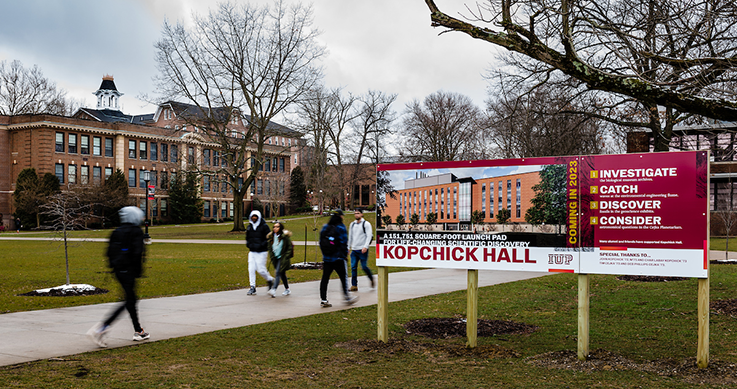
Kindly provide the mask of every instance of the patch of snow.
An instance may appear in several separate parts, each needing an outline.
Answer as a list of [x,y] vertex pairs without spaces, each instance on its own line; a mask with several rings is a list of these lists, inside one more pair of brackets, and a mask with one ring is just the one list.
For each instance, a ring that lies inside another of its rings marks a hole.
[[97,288],[91,285],[87,284],[66,284],[52,288],[40,289],[34,291],[40,293],[48,293],[52,290],[74,290],[82,292],[83,291],[93,291],[97,289]]

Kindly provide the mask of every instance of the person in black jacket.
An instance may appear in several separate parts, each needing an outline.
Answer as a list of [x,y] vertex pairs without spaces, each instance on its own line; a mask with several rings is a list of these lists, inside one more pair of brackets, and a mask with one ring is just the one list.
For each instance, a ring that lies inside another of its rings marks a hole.
[[269,273],[267,269],[267,258],[269,250],[267,236],[271,231],[262,218],[261,213],[257,210],[253,210],[250,215],[250,224],[247,228],[246,235],[246,245],[249,250],[248,259],[249,280],[250,288],[247,295],[256,295],[256,272],[267,280],[269,291],[272,287],[274,279]]
[[139,322],[137,312],[137,297],[135,291],[136,278],[142,276],[145,251],[144,246],[144,234],[139,225],[144,221],[144,213],[140,208],[133,206],[127,206],[119,210],[121,226],[114,230],[110,237],[107,253],[109,265],[113,270],[115,276],[120,283],[125,295],[125,302],[114,310],[104,322],[91,328],[87,333],[92,340],[101,347],[107,347],[104,338],[110,327],[123,310],[127,310],[131,318],[135,332],[133,336],[133,341],[140,341],[150,338],[149,333],[145,332]]

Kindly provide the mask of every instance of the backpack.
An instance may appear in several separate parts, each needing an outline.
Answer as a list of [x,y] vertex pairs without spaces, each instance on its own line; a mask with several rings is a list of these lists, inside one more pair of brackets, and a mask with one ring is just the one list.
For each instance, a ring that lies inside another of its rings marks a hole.
[[329,257],[334,256],[339,252],[340,246],[337,228],[333,225],[328,225],[321,231],[319,243],[323,256]]
[[[366,230],[365,226],[366,220],[363,220],[362,225],[364,234],[366,234]],[[374,236],[373,235],[373,231],[371,231],[371,238],[369,242],[369,246],[373,240]]]

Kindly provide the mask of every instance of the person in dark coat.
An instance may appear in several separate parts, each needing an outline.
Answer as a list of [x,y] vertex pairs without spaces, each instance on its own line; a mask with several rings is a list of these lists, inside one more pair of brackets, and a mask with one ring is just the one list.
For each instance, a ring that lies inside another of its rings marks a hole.
[[338,274],[342,287],[345,303],[349,305],[354,303],[358,300],[358,296],[351,296],[348,289],[347,276],[347,268],[346,261],[348,252],[347,245],[348,235],[347,230],[343,222],[343,214],[342,210],[336,210],[329,220],[327,224],[323,226],[320,236],[322,241],[324,235],[329,235],[334,234],[336,239],[335,244],[336,248],[333,253],[328,253],[321,245],[321,249],[323,257],[323,271],[320,286],[321,307],[327,308],[332,306],[327,299],[327,290],[329,281],[333,271]]
[[269,273],[266,265],[269,248],[268,243],[267,236],[271,231],[262,218],[261,213],[257,210],[253,210],[249,217],[249,225],[246,231],[246,244],[249,250],[248,257],[249,282],[250,288],[247,295],[256,295],[256,273],[260,274],[263,278],[267,280],[268,288],[272,288],[274,278]]
[[123,207],[119,212],[122,225],[114,230],[110,237],[107,253],[109,264],[116,278],[120,283],[125,295],[125,302],[116,308],[105,321],[91,328],[87,333],[90,338],[101,347],[106,347],[105,336],[112,324],[123,311],[127,310],[131,318],[134,329],[133,341],[138,341],[149,339],[150,335],[140,325],[137,312],[137,297],[135,292],[136,280],[143,274],[143,264],[145,257],[144,235],[140,226],[144,219],[144,213],[140,208],[133,206]]
[[291,239],[291,232],[284,229],[284,225],[280,222],[274,223],[272,232],[267,235],[267,239],[269,243],[269,258],[275,270],[275,280],[272,288],[267,293],[275,298],[280,279],[283,283],[285,288],[283,295],[287,296],[291,294],[286,275],[286,271],[290,268],[293,255],[293,245]]

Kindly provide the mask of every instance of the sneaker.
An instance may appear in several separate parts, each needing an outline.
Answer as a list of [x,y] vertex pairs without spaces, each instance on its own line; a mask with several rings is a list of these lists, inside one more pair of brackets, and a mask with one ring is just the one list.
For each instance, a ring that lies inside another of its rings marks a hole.
[[273,298],[275,298],[276,291],[277,290],[272,288],[267,291],[267,294],[271,296]]
[[356,296],[347,296],[345,299],[345,304],[348,305],[352,305],[358,301],[360,297]]
[[150,338],[150,334],[146,332],[143,329],[139,332],[135,332],[133,338],[134,341],[140,341],[145,340]]
[[350,289],[350,291],[358,291],[358,290],[357,286],[351,286]]
[[255,286],[250,286],[250,288],[248,292],[247,291],[247,295],[256,295],[256,290]]
[[101,324],[97,324],[88,330],[86,334],[92,341],[100,347],[104,348],[108,346],[104,340],[104,337],[109,330],[109,326],[105,326]]
[[322,300],[320,306],[321,304],[321,307],[325,308],[332,307],[332,303],[331,305],[327,300]]
[[370,277],[371,284],[371,288],[374,289],[375,289],[375,282],[373,277],[374,276]]
[[287,296],[291,294],[291,293],[290,289],[286,289],[282,294],[283,296]]

